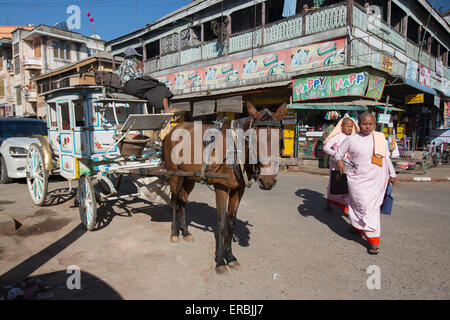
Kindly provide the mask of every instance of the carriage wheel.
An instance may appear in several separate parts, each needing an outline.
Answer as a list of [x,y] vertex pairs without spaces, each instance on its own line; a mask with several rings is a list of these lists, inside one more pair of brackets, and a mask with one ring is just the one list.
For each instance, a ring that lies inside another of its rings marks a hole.
[[27,154],[26,172],[28,189],[31,197],[34,204],[38,206],[42,206],[46,199],[48,187],[48,172],[45,168],[44,155],[42,150],[40,146],[34,143],[32,143],[29,147]]
[[84,175],[80,177],[78,185],[78,198],[80,217],[83,224],[86,229],[90,231],[93,229],[96,223],[97,215],[97,204],[95,192],[93,185],[89,176]]

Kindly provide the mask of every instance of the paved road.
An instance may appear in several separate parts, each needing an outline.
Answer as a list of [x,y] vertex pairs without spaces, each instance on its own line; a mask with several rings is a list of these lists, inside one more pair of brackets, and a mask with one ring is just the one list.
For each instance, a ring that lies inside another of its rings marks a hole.
[[[364,241],[346,232],[346,218],[337,212],[329,213],[323,209],[327,177],[302,173],[281,173],[276,188],[271,191],[262,191],[256,185],[246,193],[240,207],[236,229],[236,241],[233,245],[234,253],[242,265],[241,271],[230,271],[225,275],[216,275],[214,271],[214,232],[216,227],[215,203],[213,193],[205,186],[197,185],[191,196],[187,211],[191,231],[196,241],[173,244],[169,242],[171,214],[166,206],[155,206],[139,201],[118,203],[103,210],[104,227],[95,232],[87,232],[81,227],[77,208],[72,207],[74,199],[61,193],[68,187],[65,181],[52,180],[49,187],[49,205],[41,208],[33,206],[27,192],[26,184],[22,181],[0,186],[0,214],[7,214],[15,218],[21,225],[13,236],[0,236],[0,288],[14,280],[30,276],[40,279],[53,288],[55,298],[64,299],[271,299],[449,299],[450,277],[448,273],[450,258],[450,183],[397,183],[394,193],[395,207],[392,216],[382,215],[382,252],[377,256],[368,256]],[[81,269],[81,290],[67,290],[66,283],[68,277],[67,268],[74,265]],[[380,289],[367,289],[367,267],[376,265],[380,272]]]

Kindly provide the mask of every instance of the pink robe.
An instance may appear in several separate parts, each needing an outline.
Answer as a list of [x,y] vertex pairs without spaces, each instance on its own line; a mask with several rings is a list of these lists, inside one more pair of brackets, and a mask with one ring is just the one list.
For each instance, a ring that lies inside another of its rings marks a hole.
[[347,175],[349,191],[348,214],[352,226],[364,233],[369,242],[375,244],[379,244],[379,239],[381,231],[380,226],[380,207],[383,201],[389,178],[390,177],[396,177],[395,171],[389,156],[388,146],[386,142],[386,157],[383,158],[383,166],[381,167],[371,163],[373,151],[373,135],[365,136],[359,133],[347,138],[339,148],[335,159],[339,160],[348,153],[348,157],[358,168],[350,168]]
[[[330,170],[330,178],[331,180],[331,171],[336,169],[336,162],[334,158],[336,154],[338,149],[345,139],[349,136],[341,132],[332,138],[324,145],[323,150],[330,156],[329,160]],[[330,193],[330,180],[329,181],[327,191],[327,198],[328,202],[336,205],[346,213],[346,208],[348,201],[348,194],[338,195]]]

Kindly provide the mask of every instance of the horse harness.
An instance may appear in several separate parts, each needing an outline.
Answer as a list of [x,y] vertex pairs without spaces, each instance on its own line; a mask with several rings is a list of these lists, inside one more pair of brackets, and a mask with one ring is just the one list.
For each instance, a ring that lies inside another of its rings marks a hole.
[[[230,169],[232,167],[237,177],[242,177],[246,187],[250,188],[259,176],[260,170],[257,165],[253,164],[253,171],[250,177],[244,167],[244,163],[241,162],[241,158],[238,154],[238,151],[236,130],[242,127],[244,122],[248,120],[249,117],[236,120],[231,120],[230,128],[233,139],[234,149],[234,160],[233,164],[229,164]],[[255,121],[251,118],[249,129],[256,127],[276,127],[281,128],[281,124],[276,119],[273,115],[270,110],[264,108],[261,112],[264,114],[259,118],[262,119],[266,114],[271,120],[257,120]],[[202,181],[206,182],[207,178],[205,176],[207,170],[210,153],[205,153],[205,158],[200,171],[194,173],[194,177],[200,177]],[[207,147],[216,142],[213,134],[209,139],[203,141],[204,147]],[[220,121],[216,121],[213,126],[213,129],[220,130],[225,122],[225,118]],[[273,160],[271,157],[264,157],[263,160]],[[248,143],[248,137],[245,137],[245,138]]]

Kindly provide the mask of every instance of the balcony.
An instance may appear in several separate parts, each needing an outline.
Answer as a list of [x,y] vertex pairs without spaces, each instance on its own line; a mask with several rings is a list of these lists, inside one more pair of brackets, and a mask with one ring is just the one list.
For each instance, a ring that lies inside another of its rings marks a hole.
[[42,68],[42,62],[41,58],[33,57],[25,57],[23,61],[23,66],[24,70],[41,70]]
[[37,102],[37,93],[36,89],[25,89],[24,92],[24,98],[25,98],[27,102]]

